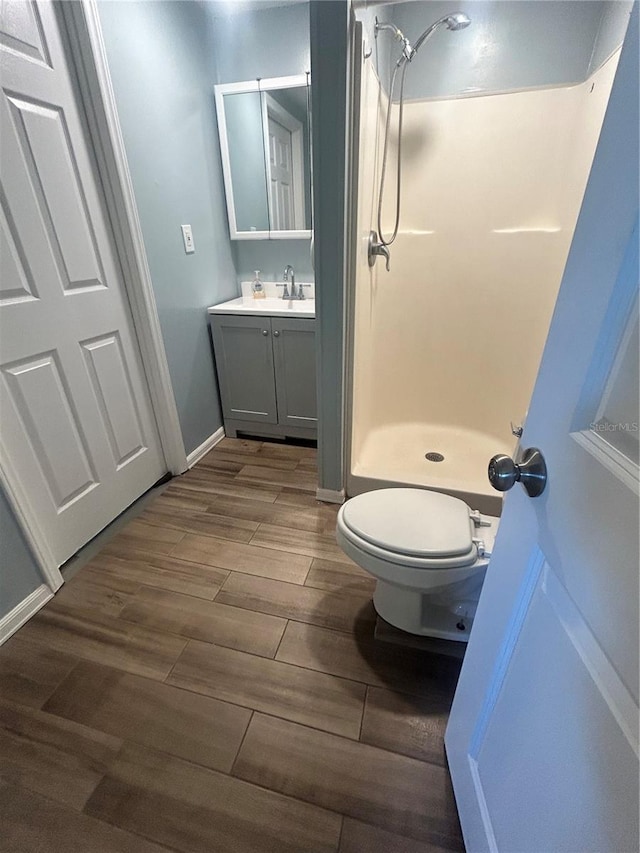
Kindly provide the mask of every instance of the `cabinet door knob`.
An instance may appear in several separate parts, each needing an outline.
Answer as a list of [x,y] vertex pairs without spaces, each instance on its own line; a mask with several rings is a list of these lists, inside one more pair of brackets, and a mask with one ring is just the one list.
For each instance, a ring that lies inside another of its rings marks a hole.
[[265,329],[261,331],[263,336],[267,336],[269,334],[268,330]]
[[275,338],[280,336],[280,331],[277,330],[273,332]]

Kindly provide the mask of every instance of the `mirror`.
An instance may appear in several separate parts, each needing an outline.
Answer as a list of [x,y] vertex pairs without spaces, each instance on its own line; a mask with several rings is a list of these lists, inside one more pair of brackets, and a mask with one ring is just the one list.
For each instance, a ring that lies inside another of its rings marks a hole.
[[294,76],[217,85],[215,89],[216,104],[227,206],[231,239],[298,239],[311,237],[311,195],[309,75]]

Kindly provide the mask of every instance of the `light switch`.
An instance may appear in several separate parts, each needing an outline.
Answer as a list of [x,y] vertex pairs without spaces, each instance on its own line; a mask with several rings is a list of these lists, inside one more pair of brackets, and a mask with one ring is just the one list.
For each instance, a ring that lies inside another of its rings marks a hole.
[[187,254],[195,252],[195,246],[192,231],[191,225],[186,224],[181,226],[185,252]]

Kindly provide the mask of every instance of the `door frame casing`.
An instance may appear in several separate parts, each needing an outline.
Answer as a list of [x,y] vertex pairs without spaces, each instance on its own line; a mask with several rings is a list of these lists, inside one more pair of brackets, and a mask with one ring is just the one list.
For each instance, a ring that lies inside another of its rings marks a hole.
[[[188,465],[168,365],[142,232],[110,75],[96,0],[81,0],[77,3],[57,3],[58,20],[76,80],[80,110],[87,124],[91,149],[102,186],[117,258],[121,268],[123,283],[128,299],[163,454],[168,471],[175,475],[187,471]],[[63,577],[25,489],[0,444],[0,482],[46,583],[54,593],[63,584]]]

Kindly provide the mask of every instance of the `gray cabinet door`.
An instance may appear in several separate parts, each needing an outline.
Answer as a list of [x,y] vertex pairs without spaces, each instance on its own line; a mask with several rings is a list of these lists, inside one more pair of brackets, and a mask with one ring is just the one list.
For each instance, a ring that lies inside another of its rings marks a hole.
[[277,415],[271,323],[270,317],[242,317],[231,315],[213,315],[211,324],[224,419],[277,424]]
[[317,427],[315,336],[315,319],[305,319],[272,317],[271,321],[273,337],[278,413],[278,422],[283,425],[311,428]]

